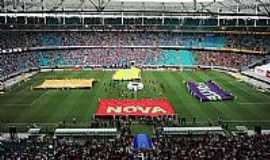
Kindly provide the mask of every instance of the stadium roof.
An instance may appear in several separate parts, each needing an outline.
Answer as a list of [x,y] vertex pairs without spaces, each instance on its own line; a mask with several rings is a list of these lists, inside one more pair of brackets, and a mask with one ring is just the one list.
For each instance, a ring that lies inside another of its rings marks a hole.
[[194,12],[217,13],[222,13],[245,14],[253,14],[270,15],[270,0],[1,0],[0,5],[1,12],[42,12],[83,11],[93,11],[114,12],[118,11],[140,12],[144,11],[175,12],[189,12],[196,13]]

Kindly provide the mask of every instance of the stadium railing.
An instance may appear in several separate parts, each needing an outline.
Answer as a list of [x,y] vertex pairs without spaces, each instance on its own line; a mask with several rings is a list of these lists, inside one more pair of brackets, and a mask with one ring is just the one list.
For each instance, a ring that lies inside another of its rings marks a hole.
[[57,128],[54,133],[55,133],[55,136],[66,137],[72,136],[70,137],[79,136],[115,136],[119,134],[116,128]]
[[224,129],[220,126],[211,126],[209,127],[164,127],[162,131],[164,135],[178,135],[195,134],[220,134],[224,135],[225,134]]

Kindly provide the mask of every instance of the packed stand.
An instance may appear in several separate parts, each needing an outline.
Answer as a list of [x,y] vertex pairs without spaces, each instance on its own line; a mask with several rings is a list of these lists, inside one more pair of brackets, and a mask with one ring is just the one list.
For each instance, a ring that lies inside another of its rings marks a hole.
[[175,136],[169,136],[157,135],[152,137],[153,147],[152,149],[142,150],[134,150],[132,147],[132,135],[122,134],[121,136],[114,138],[106,138],[82,137],[78,139],[55,138],[48,136],[41,138],[31,138],[1,141],[0,146],[0,159],[5,159],[9,160],[16,159],[52,159],[63,160],[67,159],[82,160],[95,160],[99,159],[106,160],[135,160],[137,156],[143,154],[144,160],[178,160],[211,159],[222,159],[226,160],[237,159],[248,159],[265,160],[270,158],[270,135],[260,135],[248,136],[244,135],[240,136],[229,136],[229,137],[217,135],[197,135]]
[[249,50],[262,51],[269,51],[270,47],[270,41],[268,36],[262,38],[262,36],[260,35],[251,35],[247,36],[235,35],[230,35],[228,36],[227,37],[227,42],[225,47],[232,48],[236,48]]
[[[254,60],[264,57],[260,55],[253,55],[215,52],[217,53],[179,50],[163,50],[158,48],[158,46],[179,46],[194,47],[235,48],[268,51],[270,44],[270,38],[264,36],[242,35],[232,35],[204,34],[199,34],[168,32],[95,32],[80,32],[76,31],[64,32],[20,32],[10,31],[8,32],[1,32],[0,41],[0,50],[19,47],[23,48],[28,47],[55,46],[116,46],[116,48],[106,49],[97,49],[49,50],[42,50],[13,53],[4,53],[0,54],[0,59],[1,79],[11,74],[19,73],[34,68],[49,68],[69,66],[99,66],[107,68],[114,67],[120,68],[128,65],[128,62],[135,61],[137,65],[152,65],[156,66],[173,65],[182,65],[186,66],[201,65],[209,65],[229,67],[239,69],[250,64]],[[156,48],[132,49],[122,48],[123,45],[132,46],[156,46]]]
[[152,139],[154,144],[155,148],[154,150],[148,151],[147,155],[149,155],[147,159],[166,160],[197,159],[222,159],[226,160],[237,159],[252,159],[261,160],[270,158],[270,135],[241,136],[230,137],[209,135],[203,136],[197,136],[175,137],[157,137]]
[[111,138],[89,138],[88,140],[84,139],[75,140],[71,140],[63,138],[59,138],[55,139],[51,137],[37,138],[30,138],[1,142],[0,147],[0,159],[10,160],[17,159],[44,159],[44,160],[48,159],[67,160],[65,159],[80,160],[96,160],[100,159],[105,160],[115,160],[128,159],[129,153],[129,149],[130,143],[132,138],[127,136],[123,137]]
[[197,62],[199,65],[214,66],[222,66],[236,69],[240,69],[249,65],[253,62],[259,59],[263,58],[263,56],[252,54],[241,54],[231,53],[213,52],[206,52],[202,51],[200,52],[196,52],[197,58]]
[[186,65],[190,66],[197,65],[218,66],[222,66],[239,69],[250,64],[256,60],[263,58],[263,55],[247,54],[224,53],[218,52],[195,52],[180,50],[162,50],[157,48],[149,49],[126,49],[117,48],[113,49],[84,49],[64,50],[42,51],[37,51],[17,53],[10,53],[0,54],[0,67],[4,72],[2,76],[18,73],[34,68],[47,68],[66,67],[81,66],[86,67],[99,66],[105,68],[122,68],[128,65],[131,61],[135,61],[136,65],[141,66],[147,66],[182,65]]
[[124,46],[175,46],[198,47],[205,47],[224,48],[224,47],[262,51],[265,50],[269,50],[270,38],[267,36],[239,35],[228,35],[210,34],[188,33],[166,32],[153,32],[149,31],[145,32],[140,31],[136,32],[118,32],[114,31],[110,32],[98,32],[93,31],[83,32],[75,31],[63,32],[65,31],[57,32],[44,32],[24,32],[7,31],[1,32],[0,43],[0,48],[3,49],[20,48],[31,47],[54,46]]

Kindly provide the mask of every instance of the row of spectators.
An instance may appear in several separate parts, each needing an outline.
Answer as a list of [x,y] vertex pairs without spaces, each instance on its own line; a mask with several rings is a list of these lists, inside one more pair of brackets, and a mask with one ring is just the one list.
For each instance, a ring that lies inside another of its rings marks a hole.
[[146,159],[167,160],[181,160],[188,159],[192,160],[197,159],[216,159],[231,160],[248,159],[261,160],[270,158],[270,135],[243,136],[227,137],[223,136],[205,135],[206,136],[174,137],[161,137],[153,138],[153,143],[156,148],[149,151],[145,151],[146,155],[148,155]]
[[201,52],[197,52],[197,64],[201,65],[212,66],[221,66],[233,68],[238,69],[240,69],[247,66],[251,64],[257,60],[263,57],[263,56],[258,55],[242,54],[225,53],[219,52],[212,53],[208,53],[204,51],[199,51]]
[[0,49],[6,49],[22,47],[55,46],[117,46],[121,45],[134,46],[176,46],[199,47],[210,47],[222,48],[224,47],[235,48],[264,51],[265,50],[269,50],[270,42],[270,37],[266,36],[256,35],[230,35],[208,34],[200,34],[168,32],[100,32],[77,32],[79,31],[69,32],[8,32],[4,31],[6,32],[1,32],[0,43]]
[[59,138],[55,139],[49,136],[45,137],[37,138],[31,138],[12,140],[8,140],[0,142],[0,159],[11,160],[23,159],[36,160],[45,160],[49,159],[64,160],[115,160],[128,159],[130,152],[129,153],[132,137],[126,136],[119,137],[113,138],[88,138],[88,140],[79,140],[65,139]]
[[199,65],[218,66],[222,66],[239,69],[248,65],[256,60],[260,59],[264,56],[260,55],[227,53],[211,52],[197,52],[169,50],[151,49],[87,49],[65,50],[43,51],[38,51],[18,53],[12,53],[0,54],[0,68],[2,69],[3,75],[7,76],[13,73],[20,72],[32,68],[48,67],[52,68],[66,66],[91,66],[96,65],[108,68],[112,67],[116,67],[121,68],[128,65],[130,61],[135,61],[136,65],[183,65]]
[[245,36],[235,35],[231,35],[227,37],[226,46],[226,47],[231,48],[246,49],[258,51],[269,51],[270,41],[270,37],[256,36]]
[[[166,116],[152,117],[140,116],[142,117],[128,116],[130,117],[123,116],[115,117],[112,119],[113,117],[109,117],[106,119],[103,117],[93,117],[91,123],[91,127],[94,128],[105,128],[112,127],[117,128],[123,131],[123,129],[125,130],[129,130],[130,126],[136,124],[142,124],[153,125],[155,131],[158,131],[158,128],[161,127],[176,127],[186,123],[186,119],[184,118],[179,118],[178,116],[174,115],[172,116]],[[197,120],[193,120],[194,124],[196,121]]]
[[235,160],[245,159],[248,160],[265,160],[270,159],[270,135],[259,135],[249,136],[245,135],[239,136],[203,135],[170,136],[159,135],[155,135],[152,137],[153,147],[152,149],[142,150],[134,150],[132,147],[132,143],[133,135],[129,134],[121,134],[120,136],[114,137],[81,137],[76,139],[70,138],[53,138],[52,136],[48,136],[37,138],[31,138],[0,141],[0,159],[10,160],[19,159],[39,160],[44,159],[44,160],[51,159],[64,160],[68,159],[73,160],[136,160],[138,156],[142,157],[146,160],[177,160],[212,159]]

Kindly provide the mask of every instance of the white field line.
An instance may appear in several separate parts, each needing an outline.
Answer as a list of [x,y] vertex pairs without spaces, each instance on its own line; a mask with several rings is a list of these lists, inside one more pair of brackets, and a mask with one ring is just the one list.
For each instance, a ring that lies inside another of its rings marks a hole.
[[0,103],[0,107],[1,105],[6,106],[24,106],[31,105],[31,103],[27,104],[19,103]]
[[47,93],[47,91],[43,93],[39,96],[37,97],[39,98],[37,98],[33,101],[30,103],[30,107],[31,106],[37,102],[43,95]]
[[41,98],[39,97],[41,97],[47,92],[45,92],[39,96],[33,101],[30,103],[0,103],[0,107],[1,105],[6,106],[31,106]]
[[261,105],[270,104],[270,102],[238,102],[238,104],[243,105]]

